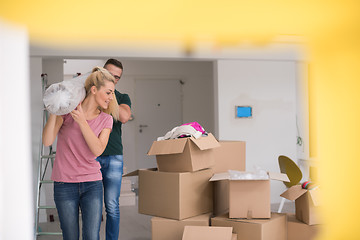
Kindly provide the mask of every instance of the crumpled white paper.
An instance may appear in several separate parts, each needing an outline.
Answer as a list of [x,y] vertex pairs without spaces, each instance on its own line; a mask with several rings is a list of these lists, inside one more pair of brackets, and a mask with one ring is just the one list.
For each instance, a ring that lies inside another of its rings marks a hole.
[[234,170],[228,170],[230,177],[231,180],[265,180],[269,179],[269,177],[266,171],[261,169],[260,168],[256,166],[254,172],[246,172]]
[[86,78],[91,74],[87,73],[77,77],[57,83],[50,85],[45,91],[43,98],[44,105],[48,112],[57,115],[63,115],[69,113],[76,108],[79,103],[85,98],[86,94],[84,86]]

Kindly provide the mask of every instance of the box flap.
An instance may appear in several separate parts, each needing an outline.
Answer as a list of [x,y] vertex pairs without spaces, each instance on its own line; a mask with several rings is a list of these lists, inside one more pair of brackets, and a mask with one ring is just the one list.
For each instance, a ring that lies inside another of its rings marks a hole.
[[315,187],[314,189],[308,190],[308,191],[315,206],[319,206],[320,204],[320,191],[319,187]]
[[302,189],[301,185],[295,185],[291,187],[286,191],[280,195],[282,197],[286,198],[286,199],[294,201],[295,200],[307,192],[307,190],[306,189]]
[[252,223],[250,224],[261,224],[259,225],[265,224],[276,219],[286,218],[286,215],[282,213],[276,213],[272,212],[270,218],[256,218],[252,219],[240,218],[229,218],[229,213],[227,213],[214,217],[211,218],[211,221],[216,220],[224,221],[229,222]]
[[143,170],[157,171],[157,168],[150,168],[146,169],[139,169],[131,172],[124,175],[122,176],[124,177],[133,176],[137,176],[139,175],[139,171],[142,170]]
[[175,154],[182,153],[184,150],[186,143],[188,139],[186,138],[180,138],[178,139],[172,139],[166,140],[154,141],[150,149],[147,154],[150,155],[158,155],[171,154]]
[[212,148],[218,147],[222,146],[220,144],[210,132],[207,137],[201,137],[197,139],[196,139],[193,137],[190,138],[193,143],[201,150],[211,149]]
[[133,171],[124,175],[123,176],[123,177],[134,176],[138,176],[139,174],[139,170],[134,170],[136,171]]
[[212,240],[231,240],[232,238],[232,233],[233,227],[229,227],[201,226],[185,226],[183,234],[182,240],[197,240],[201,239]]
[[224,172],[222,173],[217,173],[212,176],[209,181],[213,181],[226,180],[230,179],[230,174],[228,172]]
[[289,178],[288,178],[287,174],[282,173],[268,172],[268,174],[270,178],[270,179],[275,180],[283,181],[286,182],[290,182]]

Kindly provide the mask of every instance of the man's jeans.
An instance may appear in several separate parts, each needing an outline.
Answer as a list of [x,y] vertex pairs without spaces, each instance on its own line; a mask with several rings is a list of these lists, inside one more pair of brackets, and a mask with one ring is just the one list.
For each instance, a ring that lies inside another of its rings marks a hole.
[[93,182],[70,183],[58,182],[54,182],[54,198],[59,217],[64,240],[79,240],[79,208],[81,209],[82,223],[82,239],[87,240],[99,240],[100,238],[99,234],[100,230],[103,201],[103,190],[102,181],[91,181]]
[[119,235],[120,216],[119,201],[123,171],[123,155],[112,155],[110,156],[101,156],[96,159],[100,162],[103,178],[104,194],[104,198],[106,213],[106,240],[117,240]]

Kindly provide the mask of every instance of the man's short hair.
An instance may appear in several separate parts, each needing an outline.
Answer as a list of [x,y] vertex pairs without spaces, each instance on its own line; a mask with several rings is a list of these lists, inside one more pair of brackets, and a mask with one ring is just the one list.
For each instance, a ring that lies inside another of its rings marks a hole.
[[123,70],[123,66],[121,62],[118,60],[114,59],[110,58],[112,59],[108,59],[104,65],[104,67],[109,64],[111,64]]

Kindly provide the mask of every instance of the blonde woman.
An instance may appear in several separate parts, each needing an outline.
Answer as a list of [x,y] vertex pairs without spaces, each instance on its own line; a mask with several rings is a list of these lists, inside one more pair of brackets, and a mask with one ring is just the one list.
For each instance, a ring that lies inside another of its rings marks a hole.
[[81,209],[82,223],[83,221],[82,230],[83,239],[100,239],[99,234],[101,222],[103,195],[102,175],[100,169],[100,163],[96,161],[96,157],[102,154],[107,144],[114,120],[118,119],[118,109],[116,100],[114,95],[115,87],[115,78],[105,69],[97,66],[88,77],[85,82],[86,97],[71,113],[60,116],[51,114],[43,130],[42,142],[46,146],[51,145],[57,136],[57,142],[56,155],[51,178],[54,182],[54,198],[59,217],[64,240],[68,240],[79,239],[79,209]]

